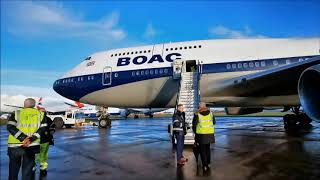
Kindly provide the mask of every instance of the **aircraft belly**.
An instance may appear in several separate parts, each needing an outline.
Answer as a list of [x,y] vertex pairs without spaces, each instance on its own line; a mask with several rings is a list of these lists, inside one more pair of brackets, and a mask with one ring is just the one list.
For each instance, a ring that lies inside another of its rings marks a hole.
[[[149,108],[150,107],[158,107],[157,104],[165,104],[165,106],[171,101],[173,97],[169,98],[167,97],[159,98],[159,94],[166,95],[162,92],[165,90],[167,91],[172,85],[167,86],[168,82],[173,81],[172,79],[167,77],[162,77],[164,78],[159,78],[141,81],[121,85],[96,91],[85,96],[79,100],[84,103],[93,104],[101,106],[114,107],[139,107],[137,108],[145,107]],[[163,99],[166,99],[167,102],[155,102],[158,101],[163,101]],[[162,88],[167,87],[164,89]]]

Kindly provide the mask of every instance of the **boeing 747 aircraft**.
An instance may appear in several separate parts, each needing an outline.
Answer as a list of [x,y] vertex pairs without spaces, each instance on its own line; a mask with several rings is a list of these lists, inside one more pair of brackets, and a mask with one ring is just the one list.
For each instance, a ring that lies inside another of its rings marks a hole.
[[[264,107],[282,107],[287,110],[293,108],[296,115],[284,116],[286,128],[290,128],[289,124],[295,124],[299,122],[305,122],[310,123],[310,118],[320,121],[320,38],[303,38],[301,39],[233,39],[193,41],[161,44],[127,48],[115,49],[94,53],[83,60],[76,67],[54,82],[53,89],[61,95],[74,101],[101,106],[145,108],[168,108],[175,107],[177,103],[191,101],[196,104],[201,100],[213,106],[220,107],[227,107],[227,112],[235,114],[247,114],[262,111]],[[186,91],[197,93],[182,98]],[[194,104],[193,110],[197,108]],[[297,108],[301,105],[302,109]]]

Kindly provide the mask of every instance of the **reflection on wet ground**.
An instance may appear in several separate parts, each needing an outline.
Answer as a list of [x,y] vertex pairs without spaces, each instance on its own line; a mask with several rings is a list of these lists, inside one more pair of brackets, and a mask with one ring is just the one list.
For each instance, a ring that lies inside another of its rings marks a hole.
[[[235,117],[218,117],[216,128],[216,143],[211,147],[212,157],[212,167],[210,173],[203,173],[201,168],[197,167],[191,148],[186,147],[185,156],[189,158],[189,162],[183,167],[177,167],[167,132],[167,126],[171,119],[147,119],[135,120],[131,119],[118,121],[114,121],[111,129],[100,129],[96,127],[83,127],[59,130],[55,136],[55,145],[49,149],[49,167],[47,179],[155,179],[257,179],[320,179],[320,128],[318,123],[313,123],[313,127],[310,132],[302,131],[292,136],[288,136],[284,131],[281,118]],[[7,132],[5,126],[1,126],[0,147],[1,160],[0,165],[1,179],[7,179],[8,168],[7,145]]]

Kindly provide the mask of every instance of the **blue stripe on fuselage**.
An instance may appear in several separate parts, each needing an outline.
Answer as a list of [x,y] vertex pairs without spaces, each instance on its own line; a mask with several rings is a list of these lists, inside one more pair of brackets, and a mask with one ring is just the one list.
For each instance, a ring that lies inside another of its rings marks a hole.
[[[87,94],[100,90],[121,85],[135,82],[158,78],[166,77],[170,77],[173,75],[173,71],[172,67],[166,67],[162,68],[142,69],[133,70],[112,72],[111,83],[110,85],[103,85],[102,79],[104,78],[103,73],[92,74],[88,75],[78,76],[61,79],[58,80],[54,83],[53,88],[57,93],[67,98],[77,101]],[[300,57],[281,58],[273,59],[256,60],[248,61],[230,62],[207,64],[202,64],[202,74],[229,72],[250,71],[263,70],[272,68],[290,63],[293,63],[305,60],[315,56],[302,56]],[[159,71],[156,75],[155,71]],[[159,72],[162,70],[162,73]],[[151,75],[151,71],[153,72]],[[137,74],[139,71],[139,75]],[[135,74],[133,77],[133,73]]]

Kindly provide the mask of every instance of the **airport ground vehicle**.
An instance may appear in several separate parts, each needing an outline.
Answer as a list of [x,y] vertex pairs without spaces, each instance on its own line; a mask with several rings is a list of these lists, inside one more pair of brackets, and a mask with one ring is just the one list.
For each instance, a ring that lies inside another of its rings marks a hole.
[[53,115],[48,115],[53,121],[56,126],[56,128],[61,128],[64,126],[67,128],[69,128],[75,125],[76,124],[85,122],[84,113],[77,109],[76,110],[66,111],[65,114]]

